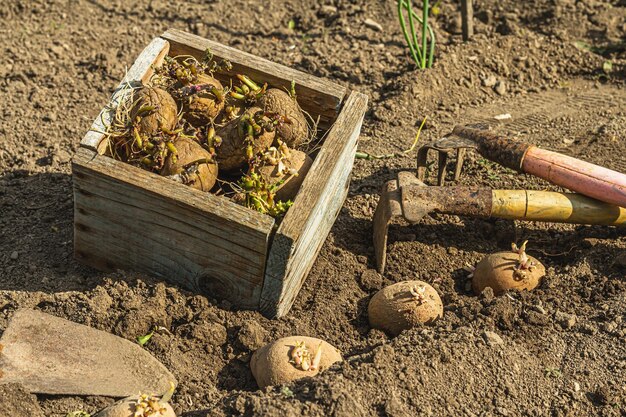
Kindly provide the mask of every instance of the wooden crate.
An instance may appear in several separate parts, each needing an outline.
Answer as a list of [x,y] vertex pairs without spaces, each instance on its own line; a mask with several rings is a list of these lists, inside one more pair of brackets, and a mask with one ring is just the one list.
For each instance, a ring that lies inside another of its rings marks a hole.
[[[218,299],[225,299],[241,309],[258,309],[267,317],[280,317],[288,312],[338,214],[346,196],[358,138],[368,99],[360,93],[348,91],[343,87],[200,37],[176,30],[169,30],[149,44],[130,69],[121,84],[138,85],[149,80],[154,70],[166,57],[187,54],[200,58],[208,47],[217,59],[228,59],[233,65],[232,74],[244,73],[273,87],[289,87],[294,79],[300,106],[315,117],[320,116],[320,127],[328,130],[323,144],[290,209],[277,226],[273,218],[238,205],[226,198],[199,191],[103,155],[106,145],[103,133],[110,117],[110,105],[103,110],[81,143],[72,163],[74,191],[74,256],[81,262],[101,270],[125,269],[146,273]],[[121,95],[119,87],[113,95],[111,105],[115,104]]]

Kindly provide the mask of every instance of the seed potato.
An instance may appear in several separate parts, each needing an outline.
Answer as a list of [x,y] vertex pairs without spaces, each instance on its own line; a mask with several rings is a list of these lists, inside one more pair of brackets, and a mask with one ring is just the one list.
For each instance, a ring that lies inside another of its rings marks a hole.
[[[193,140],[185,137],[180,137],[173,142],[177,152],[176,154],[169,154],[165,161],[161,174],[166,176],[170,175],[181,174],[187,166],[197,161],[205,159],[212,159],[211,154],[199,144]],[[186,184],[198,190],[206,191],[210,191],[217,179],[218,173],[218,165],[214,162],[201,162],[197,164],[198,169],[196,173],[189,175],[189,182]]]
[[[219,114],[224,109],[225,100],[219,100],[210,90],[204,90],[191,95],[184,105],[185,116],[187,121],[192,125],[196,127],[200,127],[205,126],[212,122]],[[210,87],[214,87],[223,93],[223,86],[218,80],[206,74],[199,74],[197,80],[197,84],[202,85],[206,85]]]
[[537,287],[540,283],[542,278],[545,274],[545,268],[535,257],[527,256],[533,266],[529,269],[519,269],[519,254],[511,251],[499,252],[487,256],[480,261],[473,272],[472,284],[472,288],[475,294],[479,294],[487,287],[491,287],[495,295],[501,294],[507,290],[531,290]]
[[[326,369],[336,362],[343,361],[340,352],[330,344],[317,338],[301,336],[291,336],[279,339],[255,351],[250,362],[252,373],[259,387],[263,388],[267,386],[285,384],[302,378],[314,376]],[[303,370],[293,359],[295,351],[302,341],[313,357],[317,351],[320,346],[319,365],[314,369]]]
[[300,108],[296,100],[292,99],[285,91],[275,88],[271,88],[258,100],[258,106],[270,113],[275,113],[285,118],[286,122],[277,127],[277,135],[291,148],[296,148],[308,140],[309,132],[307,122],[304,114]]
[[[217,157],[220,169],[227,172],[236,170],[244,166],[247,160],[246,153],[246,132],[242,132],[239,126],[244,116],[252,117],[258,112],[263,111],[258,107],[251,107],[244,112],[240,117],[229,122],[222,127],[216,129],[216,133],[222,138],[222,142],[217,151]],[[256,154],[265,150],[272,145],[275,135],[275,131],[267,131],[263,130],[261,134],[254,137],[252,153]],[[263,117],[263,120],[270,122],[268,118]]]
[[[283,160],[285,168],[281,173],[278,165],[266,165],[260,168],[260,173],[268,184],[274,184],[284,179],[285,181],[276,192],[276,197],[278,200],[285,201],[294,199],[301,185],[313,162],[313,161],[306,153],[295,150],[289,150],[289,156]],[[288,170],[295,170],[297,175],[290,174]]]
[[137,125],[139,132],[143,135],[152,136],[156,134],[160,131],[162,126],[169,130],[173,130],[178,122],[178,109],[175,101],[169,93],[164,90],[157,87],[144,87],[135,93],[134,98],[134,104],[131,110],[131,117],[133,121],[139,120]]
[[[177,417],[171,406],[167,403],[157,403],[153,401],[147,403],[152,405],[155,407],[138,408],[139,403],[143,402],[139,396],[132,396],[121,400],[102,410],[92,417]],[[136,414],[139,410],[140,414]]]
[[419,324],[429,324],[443,316],[443,304],[436,290],[427,283],[415,280],[399,282],[386,287],[376,293],[369,302],[368,309],[369,320],[371,327],[387,332],[394,336]]

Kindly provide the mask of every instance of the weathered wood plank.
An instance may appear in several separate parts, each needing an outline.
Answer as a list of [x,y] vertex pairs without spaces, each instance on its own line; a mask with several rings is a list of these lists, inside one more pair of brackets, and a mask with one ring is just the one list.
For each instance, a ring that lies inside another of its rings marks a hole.
[[103,109],[97,117],[89,130],[80,143],[80,146],[104,153],[104,149],[100,146],[104,137],[103,132],[105,132],[113,117],[115,108],[124,96],[124,91],[128,85],[134,86],[138,86],[150,79],[153,73],[152,65],[159,66],[169,51],[169,43],[161,38],[155,38],[151,42],[142,52],[126,74],[124,78],[114,91],[109,101],[109,105]]
[[307,175],[291,209],[286,214],[275,235],[269,252],[260,306],[261,312],[269,317],[281,317],[289,311],[302,285],[344,202],[347,192],[358,139],[367,104],[367,97],[354,91],[348,98],[340,115],[328,134],[324,143],[311,169]]
[[174,29],[170,29],[161,36],[170,42],[170,56],[190,55],[200,58],[208,48],[217,59],[227,59],[233,64],[233,68],[227,75],[232,76],[239,73],[243,73],[255,80],[266,82],[274,87],[283,88],[290,88],[291,80],[295,81],[298,102],[303,109],[314,117],[320,116],[320,127],[328,128],[336,118],[347,89],[337,84],[290,68],[253,55],[186,32]]
[[73,159],[74,196],[75,204],[74,237],[75,256],[82,262],[102,270],[122,269],[138,271],[162,278],[196,291],[200,290],[220,299],[226,299],[239,308],[258,308],[268,249],[268,242],[274,223],[272,218],[237,205],[226,198],[198,191],[157,175],[81,147]]

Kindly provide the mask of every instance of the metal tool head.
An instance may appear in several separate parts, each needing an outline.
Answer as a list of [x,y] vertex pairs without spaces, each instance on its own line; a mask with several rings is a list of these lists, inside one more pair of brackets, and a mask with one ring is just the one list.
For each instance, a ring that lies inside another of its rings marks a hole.
[[400,172],[397,179],[389,181],[383,186],[378,204],[373,217],[373,238],[375,257],[377,269],[381,274],[384,272],[386,261],[386,250],[389,225],[394,218],[403,217],[401,188],[405,185],[411,184],[424,186],[424,183],[418,180],[412,173],[406,172]]

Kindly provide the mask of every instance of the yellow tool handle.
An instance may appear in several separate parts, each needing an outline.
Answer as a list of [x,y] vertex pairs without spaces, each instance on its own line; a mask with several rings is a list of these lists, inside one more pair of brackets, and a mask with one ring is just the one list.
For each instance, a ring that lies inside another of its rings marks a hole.
[[521,190],[493,190],[491,216],[501,218],[523,220],[568,223],[611,225],[622,225],[626,223],[626,209],[574,193],[564,193],[543,191]]

